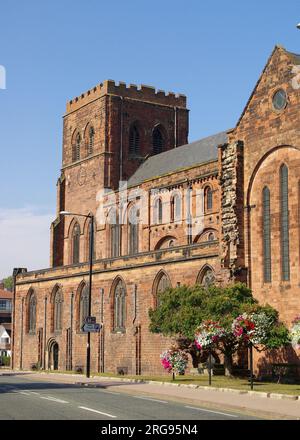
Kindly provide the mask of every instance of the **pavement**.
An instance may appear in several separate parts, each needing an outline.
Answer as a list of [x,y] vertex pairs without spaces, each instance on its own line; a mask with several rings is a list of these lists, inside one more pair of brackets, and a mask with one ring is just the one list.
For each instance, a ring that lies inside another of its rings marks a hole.
[[[192,385],[178,386],[177,384],[156,382],[138,383],[128,379],[95,376],[88,379],[81,375],[55,373],[15,372],[1,370],[0,375],[0,419],[12,418],[17,419],[35,418],[48,419],[107,419],[136,420],[141,419],[152,420],[181,420],[258,419],[300,419],[300,401],[280,394],[277,398],[267,398],[264,393],[253,392],[249,394],[238,390],[210,389],[206,387],[196,388]],[[18,400],[15,406],[17,394]]]

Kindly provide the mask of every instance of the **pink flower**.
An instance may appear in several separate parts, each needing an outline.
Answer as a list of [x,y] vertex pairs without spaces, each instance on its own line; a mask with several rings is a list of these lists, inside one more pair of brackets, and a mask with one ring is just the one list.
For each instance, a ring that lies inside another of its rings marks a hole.
[[196,340],[195,339],[195,344],[198,349],[201,350],[202,348],[201,344]]

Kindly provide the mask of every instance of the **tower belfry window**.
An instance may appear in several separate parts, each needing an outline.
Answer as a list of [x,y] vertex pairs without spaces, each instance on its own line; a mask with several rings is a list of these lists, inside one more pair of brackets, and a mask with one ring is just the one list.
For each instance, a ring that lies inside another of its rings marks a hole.
[[153,131],[152,137],[153,145],[153,153],[156,154],[157,154],[161,153],[164,149],[164,140],[162,134],[162,133],[159,127],[156,127]]
[[91,126],[89,130],[88,151],[88,155],[91,155],[93,152],[94,146],[94,142],[95,132],[93,127]]
[[74,144],[73,145],[73,152],[72,156],[73,161],[75,161],[80,160],[81,146],[81,137],[79,133],[77,133]]
[[131,127],[129,137],[129,154],[131,155],[135,155],[139,154],[140,148],[140,137],[138,129],[136,126],[132,126],[134,127]]

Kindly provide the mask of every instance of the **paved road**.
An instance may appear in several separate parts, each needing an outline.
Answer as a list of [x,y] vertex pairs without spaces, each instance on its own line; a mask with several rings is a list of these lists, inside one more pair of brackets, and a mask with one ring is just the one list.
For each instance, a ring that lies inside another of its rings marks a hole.
[[21,374],[15,375],[0,375],[0,420],[124,420],[227,420],[250,419],[255,418],[225,410],[201,407],[184,403],[173,402],[164,398],[160,399],[136,394],[131,394],[96,388],[87,388],[72,384],[56,383],[25,377]]

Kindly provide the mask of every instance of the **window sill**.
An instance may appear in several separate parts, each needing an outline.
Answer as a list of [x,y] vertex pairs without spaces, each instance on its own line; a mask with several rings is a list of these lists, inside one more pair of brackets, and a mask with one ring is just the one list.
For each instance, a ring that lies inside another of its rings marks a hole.
[[126,332],[126,330],[124,329],[115,329],[111,332],[114,334],[125,334]]

